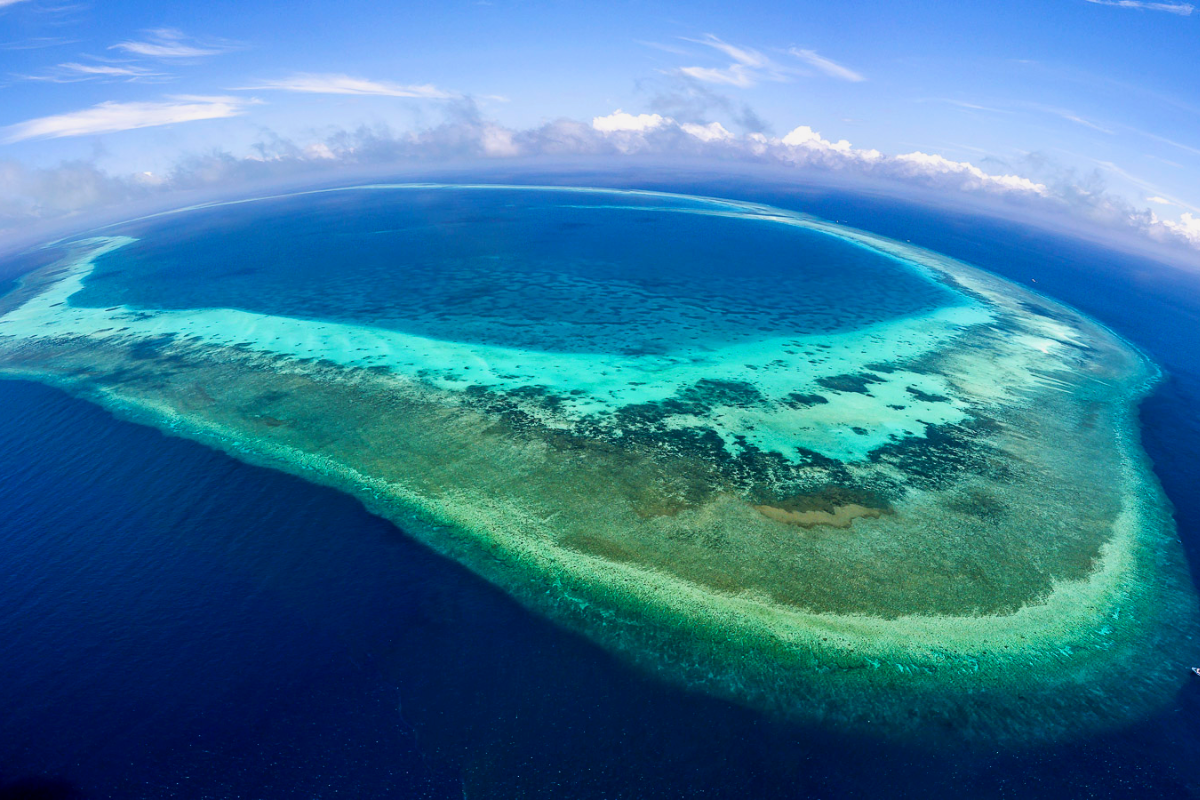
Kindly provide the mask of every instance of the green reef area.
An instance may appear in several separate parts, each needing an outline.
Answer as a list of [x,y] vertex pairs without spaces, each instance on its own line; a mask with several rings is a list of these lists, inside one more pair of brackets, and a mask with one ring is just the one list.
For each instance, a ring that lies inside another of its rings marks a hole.
[[[1106,328],[1045,297],[939,254],[797,213],[755,204],[645,192],[541,189],[606,194],[617,209],[625,196],[656,203],[662,213],[743,219],[746,225],[797,226],[882,254],[902,269],[948,289],[955,301],[922,313],[874,322],[856,330],[780,337],[656,353],[549,352],[435,339],[389,329],[220,308],[169,310],[72,305],[98,258],[135,241],[117,234],[56,242],[62,257],[25,277],[0,300],[0,375],[52,383],[123,416],[352,494],[412,536],[502,588],[529,607],[668,681],[786,718],[886,736],[1015,744],[1060,739],[1132,722],[1166,704],[1187,677],[1197,604],[1168,503],[1139,444],[1137,405],[1160,377],[1153,363]],[[397,192],[407,187],[378,185],[356,191]]]

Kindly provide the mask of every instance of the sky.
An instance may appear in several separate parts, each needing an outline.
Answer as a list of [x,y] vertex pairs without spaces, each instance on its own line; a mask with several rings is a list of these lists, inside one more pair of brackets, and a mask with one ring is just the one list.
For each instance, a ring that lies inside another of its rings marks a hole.
[[677,2],[466,0],[391,3],[311,0],[289,4],[218,0],[190,4],[125,0],[0,0],[0,235],[49,219],[202,183],[236,182],[262,164],[295,171],[394,160],[444,162],[469,156],[499,159],[577,153],[615,160],[650,153],[698,160],[756,159],[803,175],[836,172],[914,184],[947,194],[980,194],[1200,248],[1200,11],[1187,2],[1129,0],[1010,0],[1006,2]]

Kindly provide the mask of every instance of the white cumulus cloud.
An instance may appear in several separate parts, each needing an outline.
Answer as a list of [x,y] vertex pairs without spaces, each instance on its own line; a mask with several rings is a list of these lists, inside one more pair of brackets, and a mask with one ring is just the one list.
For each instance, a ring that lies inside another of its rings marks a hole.
[[1174,234],[1186,240],[1194,246],[1200,248],[1200,217],[1185,211],[1177,222],[1168,220],[1158,220],[1152,213],[1153,223],[1162,226]]
[[809,126],[802,125],[792,130],[781,140],[784,145],[793,146],[801,146],[816,149],[839,151],[845,153],[850,153],[852,148],[849,142],[844,139],[834,142],[826,140]]
[[654,132],[680,131],[701,142],[706,143],[730,141],[737,137],[717,121],[705,123],[678,122],[674,119],[657,114],[644,113],[633,115],[619,109],[612,114],[593,118],[592,128],[612,139],[619,151],[627,153],[649,148],[653,145],[644,135]]
[[954,161],[937,154],[927,154],[920,151],[896,156],[894,160],[911,169],[912,174],[957,176],[963,178],[965,187],[997,188],[1012,191],[1027,192],[1043,196],[1048,195],[1047,187],[1030,179],[1014,175],[994,175],[986,173],[971,163]]
[[182,95],[170,98],[163,102],[104,102],[82,110],[32,119],[0,129],[0,142],[11,143],[30,139],[70,137],[107,133],[200,120],[230,117],[241,113],[247,105],[258,101],[235,97]]
[[679,126],[686,133],[704,142],[709,142],[730,140],[734,138],[734,134],[725,128],[718,122],[714,121],[705,125],[693,123],[684,123]]
[[514,157],[521,154],[521,149],[516,140],[516,132],[498,125],[485,124],[480,133],[479,142],[485,156],[492,157]]
[[659,114],[644,114],[632,115],[619,109],[606,116],[593,117],[592,126],[595,130],[607,133],[622,131],[646,131],[656,129],[669,121]]

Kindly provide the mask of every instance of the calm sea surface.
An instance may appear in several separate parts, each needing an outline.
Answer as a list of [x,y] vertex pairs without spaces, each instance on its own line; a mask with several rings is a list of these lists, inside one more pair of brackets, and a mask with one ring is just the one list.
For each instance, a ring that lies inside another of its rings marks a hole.
[[546,351],[641,353],[733,344],[779,336],[854,330],[881,320],[925,312],[958,299],[953,292],[898,267],[892,258],[822,233],[793,226],[691,213],[714,209],[701,201],[630,194],[526,190],[409,188],[335,191],[208,208],[116,226],[104,232],[135,237],[139,241],[101,257],[73,304],[103,308],[121,304],[148,309],[230,308],[267,314],[370,325],[433,338]]

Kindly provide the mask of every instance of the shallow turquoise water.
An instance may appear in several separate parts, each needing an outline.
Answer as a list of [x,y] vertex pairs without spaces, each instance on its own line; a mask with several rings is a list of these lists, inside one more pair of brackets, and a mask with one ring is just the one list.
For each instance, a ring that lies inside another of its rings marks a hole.
[[71,279],[6,321],[46,336],[49,324],[106,338],[139,336],[148,341],[196,340],[392,372],[445,390],[496,392],[548,424],[600,426],[615,435],[649,411],[671,427],[709,424],[730,453],[756,448],[802,462],[814,451],[828,458],[861,460],[885,444],[918,435],[929,425],[962,421],[966,406],[933,371],[898,368],[934,352],[971,326],[992,322],[992,314],[944,272],[845,229],[766,207],[678,195],[497,186],[378,185],[203,207],[116,226],[97,239]]

